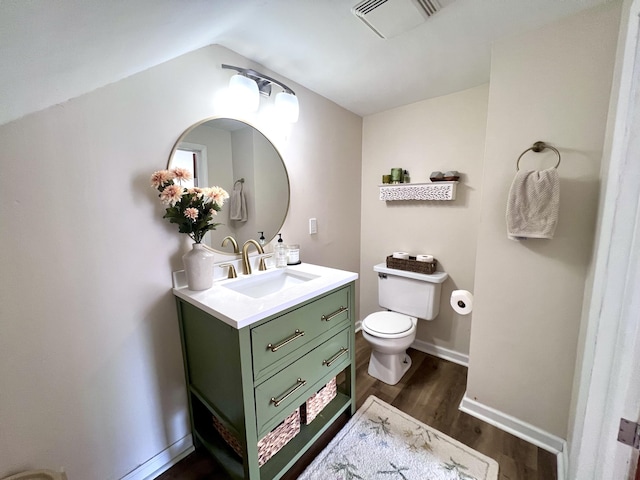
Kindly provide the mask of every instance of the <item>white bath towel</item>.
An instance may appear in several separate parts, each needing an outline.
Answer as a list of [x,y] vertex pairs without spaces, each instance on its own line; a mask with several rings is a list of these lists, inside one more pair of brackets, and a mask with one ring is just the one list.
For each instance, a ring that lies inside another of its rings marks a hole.
[[243,191],[243,182],[236,182],[231,196],[229,202],[230,220],[234,220],[243,222],[247,221],[248,217],[247,218],[246,200],[245,195]]
[[508,198],[506,216],[508,238],[515,240],[530,238],[544,238],[549,239],[553,238],[558,218],[559,204],[559,177],[556,167],[547,170],[537,171],[518,171],[511,186]]

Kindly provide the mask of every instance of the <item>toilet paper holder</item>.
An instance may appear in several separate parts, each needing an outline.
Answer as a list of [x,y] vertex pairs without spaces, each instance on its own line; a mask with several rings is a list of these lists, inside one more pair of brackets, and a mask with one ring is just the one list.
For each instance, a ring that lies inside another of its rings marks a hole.
[[473,309],[473,295],[471,292],[464,290],[455,290],[451,293],[450,304],[455,312],[461,315],[467,315],[471,313]]

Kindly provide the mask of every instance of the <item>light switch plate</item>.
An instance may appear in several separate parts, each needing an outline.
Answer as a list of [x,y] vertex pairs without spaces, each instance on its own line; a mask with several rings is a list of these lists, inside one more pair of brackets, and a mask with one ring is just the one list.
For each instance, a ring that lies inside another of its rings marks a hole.
[[309,221],[309,234],[317,234],[317,219],[315,218],[310,218]]

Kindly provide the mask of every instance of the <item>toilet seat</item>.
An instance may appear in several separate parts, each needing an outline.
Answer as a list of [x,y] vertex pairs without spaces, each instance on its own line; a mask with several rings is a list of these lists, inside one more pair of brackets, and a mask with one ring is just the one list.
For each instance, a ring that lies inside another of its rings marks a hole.
[[380,338],[387,338],[391,339],[404,337],[409,335],[416,329],[415,318],[400,313],[388,311],[376,312],[367,316],[362,323],[362,329],[370,335]]

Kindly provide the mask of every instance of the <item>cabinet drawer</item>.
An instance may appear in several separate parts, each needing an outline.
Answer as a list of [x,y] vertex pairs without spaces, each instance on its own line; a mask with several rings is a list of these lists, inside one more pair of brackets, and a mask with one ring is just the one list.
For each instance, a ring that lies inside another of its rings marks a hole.
[[347,328],[325,342],[259,386],[255,390],[257,426],[259,434],[267,432],[303,403],[332,377],[351,362],[353,347],[350,343],[350,329]]
[[351,318],[350,308],[349,288],[343,288],[255,328],[251,332],[254,379],[256,380],[268,373],[272,373],[301,356],[312,347],[312,341],[326,332],[341,328],[348,324]]

